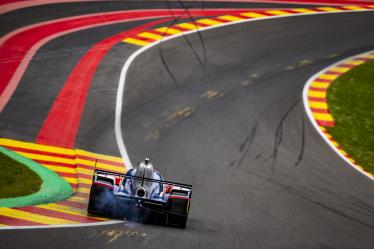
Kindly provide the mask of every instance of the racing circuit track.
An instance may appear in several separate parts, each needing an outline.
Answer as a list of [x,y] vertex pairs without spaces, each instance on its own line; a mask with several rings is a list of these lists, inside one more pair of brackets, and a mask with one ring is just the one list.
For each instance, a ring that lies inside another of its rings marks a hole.
[[[106,226],[90,227],[0,231],[0,244],[10,248],[201,248],[233,249],[240,248],[305,248],[370,249],[374,247],[374,183],[347,165],[323,140],[310,123],[305,113],[302,101],[302,91],[305,83],[314,73],[339,60],[374,48],[374,12],[361,12],[287,17],[237,24],[209,30],[170,40],[147,50],[135,59],[129,70],[125,91],[122,129],[130,158],[134,164],[148,154],[165,179],[193,183],[192,207],[186,230],[128,223]],[[58,89],[49,87],[44,100],[36,102],[37,110],[24,109],[25,103],[35,101],[37,94],[25,95],[41,90],[36,83],[21,83],[36,79],[43,85],[59,77],[66,78],[76,62],[91,45],[107,37],[145,22],[133,22],[128,24],[117,24],[80,31],[52,40],[38,51],[40,57],[32,61],[15,93],[2,113],[0,121],[1,136],[32,141],[36,139],[40,127]],[[139,47],[121,42],[114,46],[103,59],[93,79],[76,139],[75,147],[108,154],[119,155],[114,133],[114,112],[119,75],[125,59]],[[61,49],[57,56],[48,56],[49,52]],[[23,124],[33,120],[26,128]]]

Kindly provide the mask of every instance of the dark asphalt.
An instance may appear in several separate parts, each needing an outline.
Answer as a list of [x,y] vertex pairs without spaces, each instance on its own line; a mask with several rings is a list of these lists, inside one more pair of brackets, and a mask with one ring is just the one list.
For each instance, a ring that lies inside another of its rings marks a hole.
[[70,3],[50,4],[30,7],[17,10],[0,15],[0,37],[5,34],[16,29],[24,26],[38,23],[54,19],[87,14],[124,10],[146,9],[189,8],[266,8],[271,7],[275,8],[280,7],[286,8],[301,7],[307,7],[312,5],[284,4],[249,3],[231,2],[233,3],[217,2],[194,1],[188,2],[172,1],[168,0],[162,1],[132,1],[134,0],[127,1],[123,0],[109,1],[89,2],[80,2]]
[[[58,94],[69,75],[83,55],[96,43],[101,41],[106,38],[141,25],[150,20],[110,25],[84,30],[59,37],[49,42],[36,53],[20,82],[19,86],[6,106],[0,116],[0,137],[4,137],[28,141],[34,141],[36,138]],[[136,49],[131,48],[133,52]]]
[[[374,249],[374,183],[345,164],[325,143],[310,124],[305,114],[301,99],[302,89],[307,79],[322,68],[340,59],[374,48],[374,13],[354,13],[296,17],[276,19],[230,26],[201,33],[203,40],[197,35],[188,36],[191,47],[183,37],[146,51],[131,66],[126,88],[123,130],[130,157],[134,163],[148,153],[166,179],[194,184],[192,208],[186,230],[145,225],[129,224],[84,228],[70,228],[0,232],[0,244],[10,248],[208,248],[226,249],[247,248],[303,248]],[[96,113],[92,122],[84,121],[78,139],[79,143],[110,148],[114,148],[112,138],[112,125],[101,120],[110,117],[108,106]],[[96,88],[105,77],[113,86],[120,69],[118,53],[129,50],[129,46],[117,46],[106,58],[107,63],[113,60],[112,79],[105,75],[95,77]],[[93,113],[95,97],[91,93],[86,113]],[[99,136],[85,136],[89,130]],[[208,98],[206,94],[209,89],[212,97]],[[101,73],[109,72],[103,67]]]

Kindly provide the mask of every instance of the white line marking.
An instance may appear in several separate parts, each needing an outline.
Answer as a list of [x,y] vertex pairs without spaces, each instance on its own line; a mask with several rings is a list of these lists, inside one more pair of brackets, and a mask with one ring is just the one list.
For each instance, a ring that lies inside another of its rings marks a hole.
[[370,51],[363,53],[344,59],[333,64],[323,69],[312,76],[307,82],[304,87],[303,92],[303,101],[306,113],[312,124],[317,131],[331,148],[346,162],[356,170],[358,171],[369,178],[369,179],[374,180],[374,177],[357,166],[351,162],[338,150],[323,132],[320,128],[313,116],[308,100],[308,91],[310,86],[315,79],[320,75],[326,72],[331,68],[338,66],[338,65],[343,63],[348,60],[354,59],[354,58],[362,56],[373,51]]
[[28,226],[8,226],[0,227],[0,230],[8,230],[27,229],[37,229],[56,228],[62,228],[81,227],[99,226],[104,225],[110,225],[123,223],[125,221],[117,220],[114,220],[110,221],[99,222],[87,223],[72,224],[52,225],[48,225]]
[[331,12],[304,13],[291,14],[287,15],[277,16],[269,16],[261,18],[249,19],[245,19],[241,21],[220,24],[218,25],[206,27],[198,30],[193,30],[172,36],[167,37],[143,47],[138,50],[132,54],[126,61],[121,71],[121,75],[120,75],[117,93],[115,112],[115,134],[118,147],[124,163],[128,170],[133,168],[133,167],[123,140],[123,137],[121,127],[121,121],[123,102],[124,93],[126,82],[126,78],[129,68],[138,55],[151,48],[158,45],[162,42],[164,42],[186,35],[217,28],[249,22],[259,21],[272,19],[289,17],[298,16],[315,15],[332,14],[341,14],[359,12],[365,12],[374,11],[374,9],[369,9],[365,10],[342,10]]

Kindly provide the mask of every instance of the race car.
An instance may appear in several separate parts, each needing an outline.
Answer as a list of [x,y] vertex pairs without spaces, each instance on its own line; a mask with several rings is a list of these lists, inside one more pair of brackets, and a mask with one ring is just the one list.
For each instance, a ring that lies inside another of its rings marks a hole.
[[153,165],[149,163],[149,158],[140,163],[138,168],[129,170],[126,174],[122,174],[96,169],[94,171],[87,212],[91,214],[134,221],[138,222],[149,223],[185,228],[189,212],[192,194],[192,185],[177,183],[176,182],[164,181],[161,175],[153,169]]

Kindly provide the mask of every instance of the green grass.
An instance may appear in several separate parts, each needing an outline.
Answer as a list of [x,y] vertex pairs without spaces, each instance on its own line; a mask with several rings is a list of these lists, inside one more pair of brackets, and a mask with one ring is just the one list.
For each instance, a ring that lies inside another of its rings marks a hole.
[[0,154],[0,198],[10,198],[23,196],[38,192],[41,186],[42,181],[38,175],[27,167],[21,164],[9,157],[1,153]]
[[374,61],[370,61],[355,68],[335,80],[331,85],[328,90],[327,96],[329,109],[336,123],[335,127],[328,128],[328,131],[347,153],[361,166],[368,172],[374,173]]

